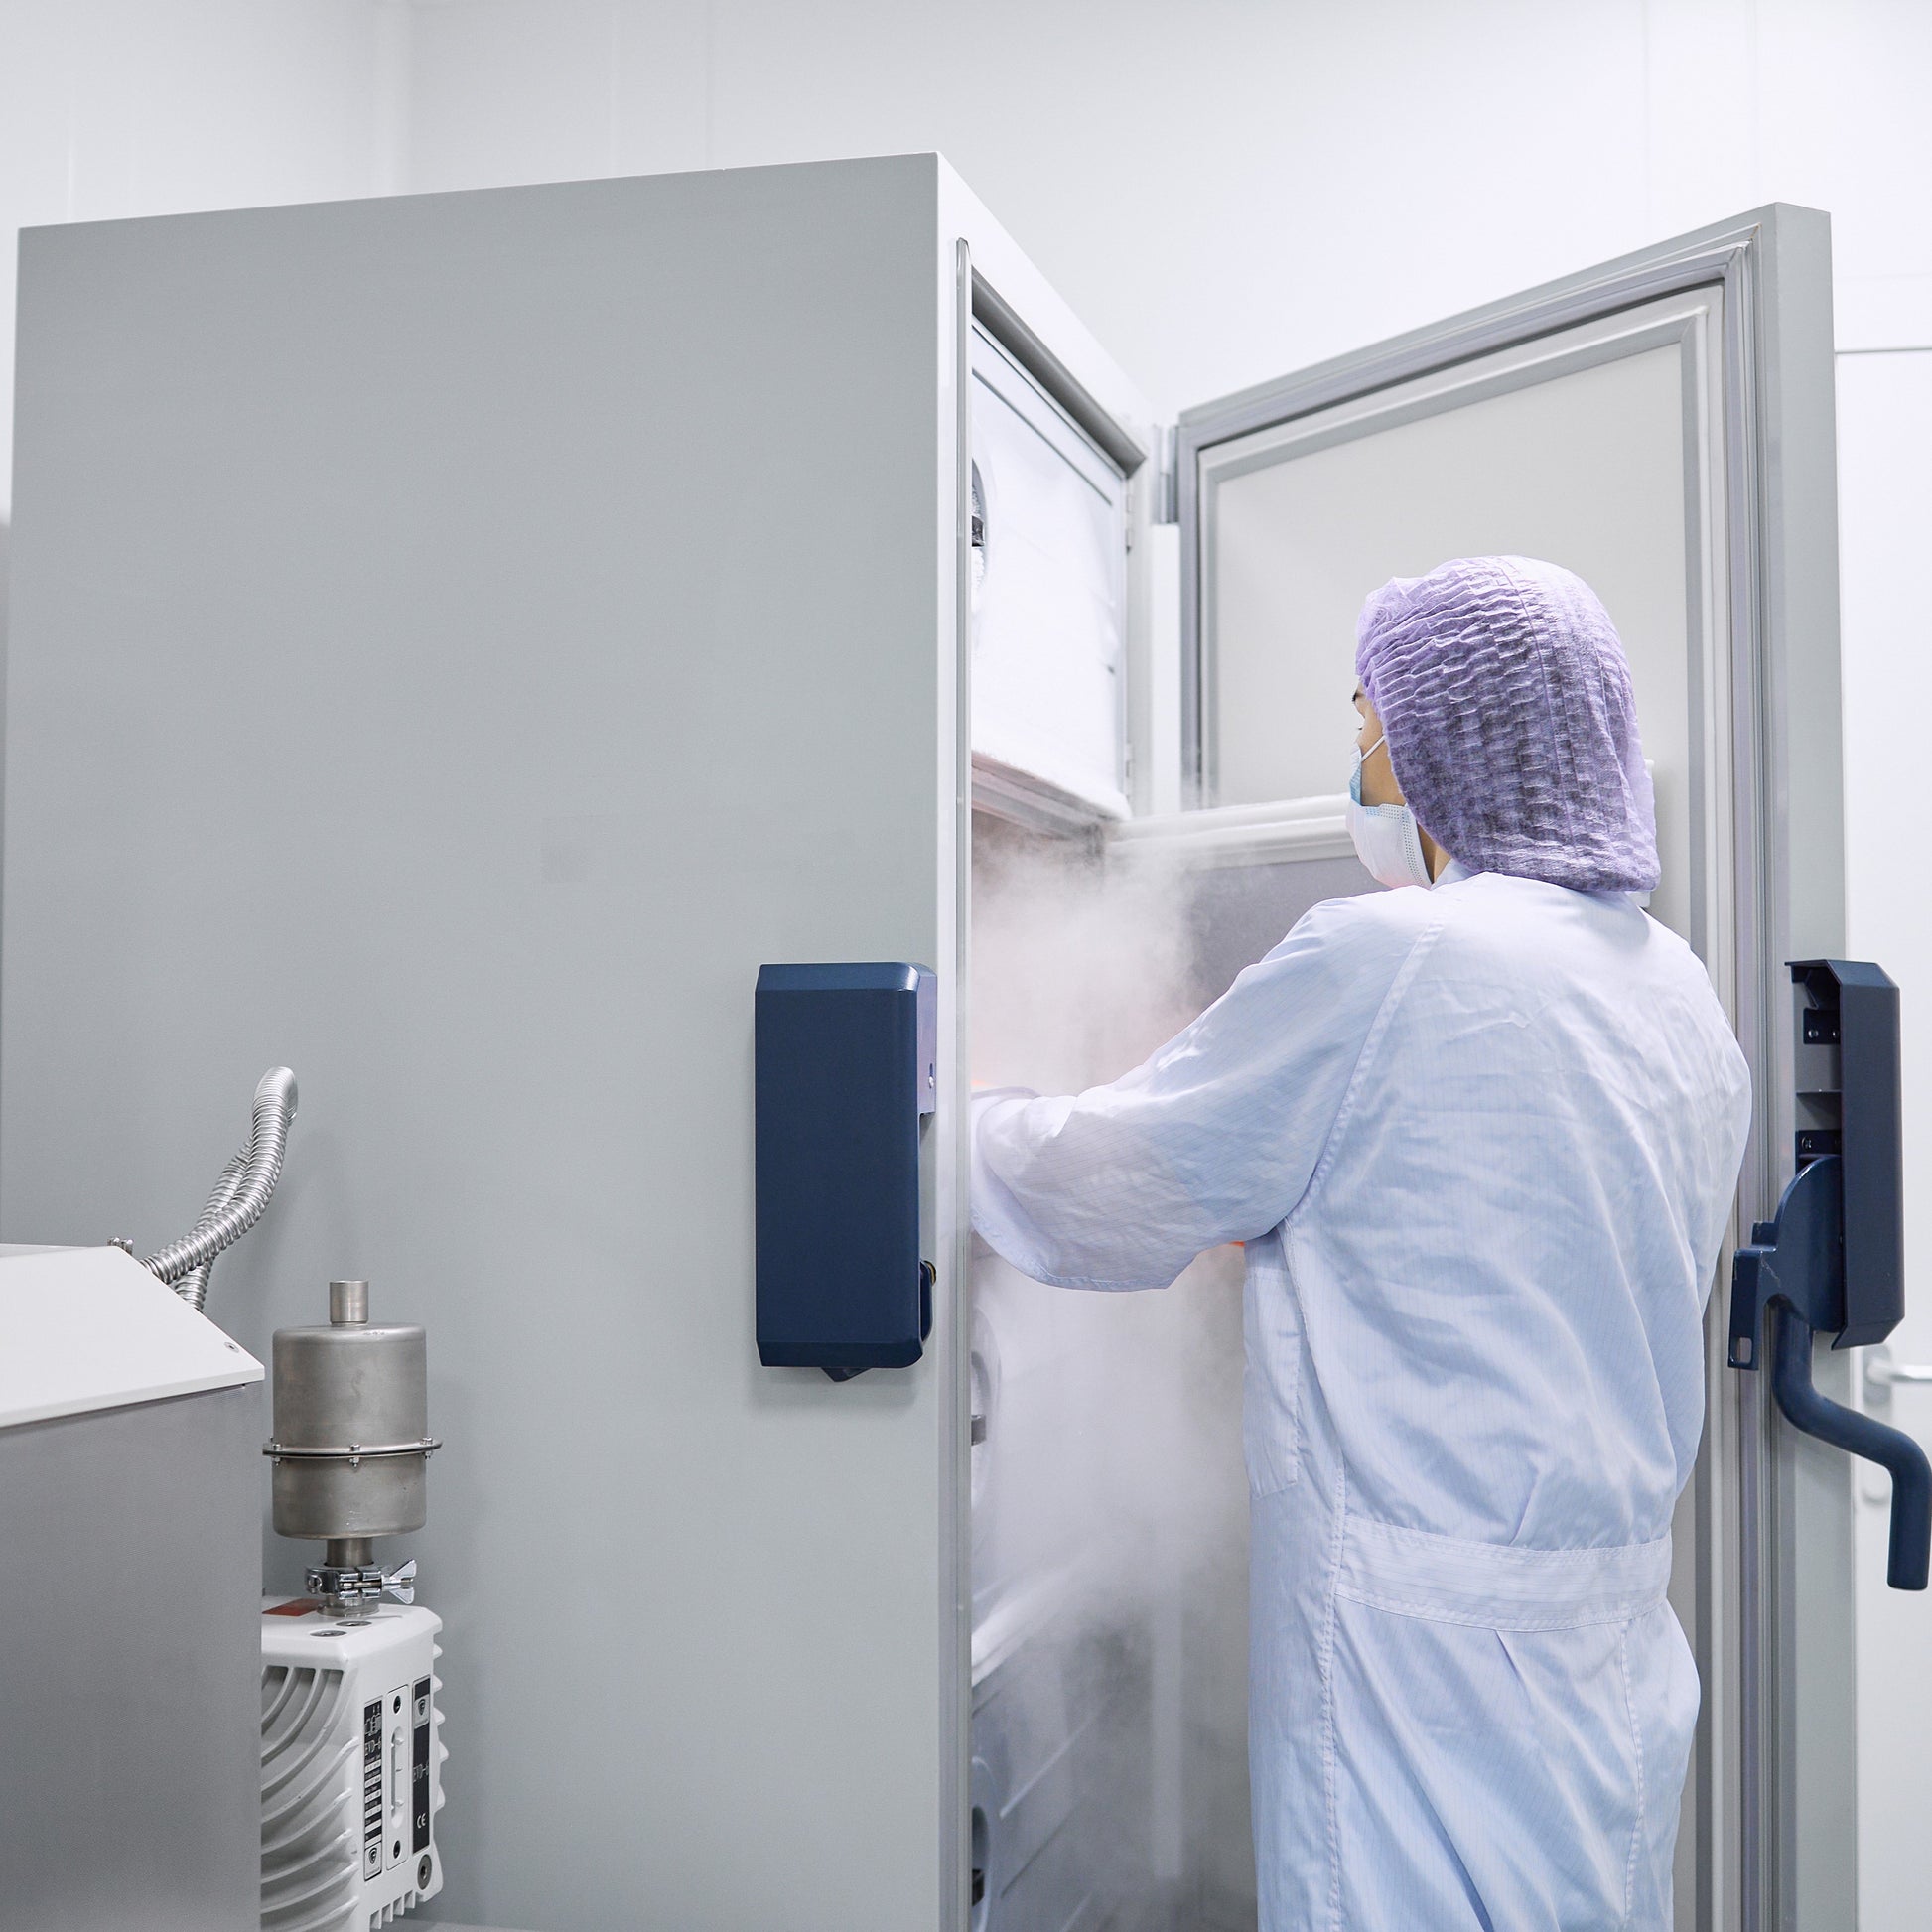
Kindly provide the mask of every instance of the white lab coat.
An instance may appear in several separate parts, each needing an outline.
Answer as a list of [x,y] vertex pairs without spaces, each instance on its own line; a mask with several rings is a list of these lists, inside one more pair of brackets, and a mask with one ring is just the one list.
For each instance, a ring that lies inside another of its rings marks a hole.
[[1207,1013],[1131,1074],[1073,1098],[983,1095],[975,1111],[974,1225],[1006,1259],[1040,1282],[1110,1290],[1165,1285],[1209,1245],[1247,1243],[1245,1431],[1252,1513],[1251,1763],[1262,1932],[1592,1932],[1670,1926],[1672,1853],[1699,1693],[1690,1651],[1666,1599],[1673,1506],[1693,1466],[1704,1411],[1702,1319],[1748,1129],[1748,1071],[1701,964],[1630,899],[1451,868],[1433,891],[1405,890],[1319,904]]

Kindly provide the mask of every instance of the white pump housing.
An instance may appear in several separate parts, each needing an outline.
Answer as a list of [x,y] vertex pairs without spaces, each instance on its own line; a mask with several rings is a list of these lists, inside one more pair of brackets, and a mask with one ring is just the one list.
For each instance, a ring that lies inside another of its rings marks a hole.
[[361,1932],[387,1924],[442,1890],[443,1876],[434,1820],[443,1803],[441,1722],[434,1669],[442,1620],[422,1607],[381,1607],[365,1620],[346,1622],[323,1614],[312,1598],[268,1599],[262,1614],[262,1932]]

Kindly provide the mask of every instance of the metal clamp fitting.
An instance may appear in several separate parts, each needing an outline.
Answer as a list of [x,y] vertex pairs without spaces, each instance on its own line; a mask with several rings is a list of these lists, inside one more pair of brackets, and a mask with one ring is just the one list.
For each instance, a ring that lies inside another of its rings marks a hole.
[[264,1445],[262,1452],[273,1460],[341,1460],[355,1468],[363,1460],[421,1454],[426,1457],[442,1447],[440,1439],[426,1437],[417,1441],[399,1444],[328,1446],[317,1447],[285,1445],[273,1440]]
[[343,1567],[326,1565],[308,1567],[305,1573],[305,1587],[310,1594],[347,1603],[376,1603],[386,1593],[405,1606],[414,1602],[417,1563],[411,1558],[394,1573],[385,1574],[379,1566]]

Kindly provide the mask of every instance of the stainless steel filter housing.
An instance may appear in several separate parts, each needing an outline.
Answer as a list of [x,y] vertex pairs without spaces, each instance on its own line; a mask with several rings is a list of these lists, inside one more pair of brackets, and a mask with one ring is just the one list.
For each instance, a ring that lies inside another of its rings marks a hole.
[[277,1533],[294,1538],[337,1539],[392,1535],[420,1528],[426,1519],[426,1459],[436,1445],[428,1433],[425,1329],[415,1324],[376,1325],[369,1323],[367,1282],[331,1282],[329,1325],[276,1330],[272,1348],[273,1440],[266,1449],[273,1461],[273,1522]]

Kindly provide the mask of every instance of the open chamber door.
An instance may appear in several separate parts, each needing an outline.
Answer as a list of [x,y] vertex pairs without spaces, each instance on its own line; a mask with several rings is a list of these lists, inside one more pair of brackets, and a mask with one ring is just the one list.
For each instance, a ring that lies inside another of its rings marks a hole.
[[[1302,838],[1311,865],[1327,866],[1352,729],[1354,619],[1367,590],[1460,554],[1515,553],[1563,563],[1598,590],[1628,648],[1657,799],[1662,880],[1649,907],[1704,959],[1752,1066],[1757,1113],[1739,1192],[1738,1229],[1769,1215],[1794,1164],[1794,1008],[1787,960],[1842,946],[1843,918],[1829,221],[1816,211],[1771,207],[1189,413],[1179,426],[1175,481],[1182,549],[1183,760],[1188,794],[1204,818],[1251,842],[1272,816],[1279,850]],[[1774,1417],[1756,1380],[1724,1369],[1725,1258],[1708,1321],[1708,1421],[1701,1459],[1676,1521],[1672,1599],[1698,1657],[1705,1703],[1678,1846],[1677,1923],[1688,1928],[1856,1922],[1849,1845],[1854,1822],[1850,1465]],[[1185,817],[1143,836],[1184,838]]]
[[[1797,1019],[1788,961],[1844,952],[1829,221],[1819,212],[1776,206],[1184,414],[1163,489],[1181,542],[1179,811],[1123,817],[1112,787],[1074,781],[1061,822],[1022,810],[977,757],[973,1030],[976,1076],[1054,1088],[1114,1076],[1159,1039],[1153,989],[1184,1020],[1320,898],[1375,889],[1352,855],[1341,814],[1353,738],[1354,619],[1370,589],[1461,554],[1514,553],[1560,562],[1595,587],[1625,639],[1656,788],[1662,879],[1649,907],[1701,956],[1751,1063],[1756,1101],[1734,1238],[1771,1215],[1796,1159]],[[1785,1424],[1756,1378],[1725,1369],[1726,1253],[1707,1320],[1708,1416],[1702,1454],[1675,1523],[1672,1600],[1699,1662],[1704,1707],[1677,1845],[1676,1923],[1705,1929],[1855,1923],[1855,1801],[1851,1465]],[[1194,1591],[1176,1613],[1146,1591],[1101,1701],[1064,1664],[1028,1709],[1069,1752],[1093,1750],[1103,1708],[1147,1740],[1157,1788],[1138,1791],[1186,1924],[1237,1922],[1242,1902],[1216,1850],[1243,1795],[1210,1718],[1228,1704],[1226,1638]],[[1001,1484],[1031,1452],[1033,1510],[1078,1483],[1025,1444],[1027,1378],[1102,1343],[1052,1332],[1093,1323],[1133,1354],[1122,1311],[1044,1310],[981,1257],[974,1406],[1001,1405],[975,1493],[976,1670],[1014,1634],[1027,1562],[999,1520]],[[1184,1283],[1197,1391],[1237,1371],[1209,1258]],[[1150,1552],[1221,1583],[1240,1575],[1238,1528],[1189,1544],[1178,1505]],[[1015,879],[1071,830],[1059,895],[1023,917]],[[1087,735],[1100,745],[1119,696],[1089,674]],[[1130,1425],[1100,1411],[1055,1425],[1088,1446]],[[982,1694],[975,1731],[983,1761],[1002,1730],[998,1701]],[[1048,1020],[1048,964],[1083,994]],[[996,1803],[975,1865],[1000,1876]],[[1846,1393],[1845,1357],[1820,1357],[1819,1387]],[[1229,1459],[1197,1427],[1190,1441],[1204,1472]],[[1156,763],[1175,749],[1144,738],[1135,750]],[[1124,1681],[1144,1707],[1121,1719]]]

